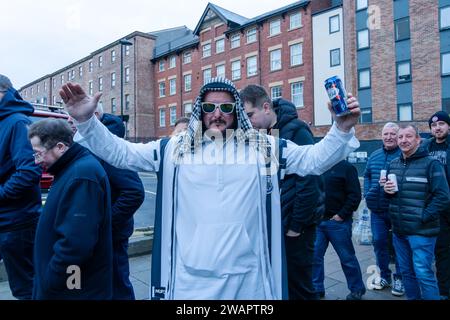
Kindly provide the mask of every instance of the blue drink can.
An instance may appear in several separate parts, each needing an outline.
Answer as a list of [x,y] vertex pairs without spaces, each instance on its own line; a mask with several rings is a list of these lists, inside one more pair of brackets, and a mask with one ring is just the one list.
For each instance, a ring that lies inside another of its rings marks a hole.
[[346,100],[347,98],[347,94],[344,87],[341,79],[337,76],[333,76],[333,77],[326,79],[324,84],[329,98],[331,102],[331,105],[337,117],[338,116],[343,116],[349,114],[350,110],[348,108]]

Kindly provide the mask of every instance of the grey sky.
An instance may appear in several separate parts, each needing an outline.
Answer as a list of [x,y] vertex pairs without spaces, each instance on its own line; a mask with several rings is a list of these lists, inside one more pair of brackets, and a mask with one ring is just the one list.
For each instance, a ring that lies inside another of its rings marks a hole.
[[[134,31],[149,32],[184,25],[194,29],[208,3],[207,0],[99,0],[16,0],[14,1],[2,1],[0,12],[0,29],[3,36],[0,45],[0,73],[9,76],[15,87],[18,88],[38,78],[55,71],[89,54],[97,49]],[[295,2],[294,0],[210,0],[215,4],[241,15],[250,18]]]

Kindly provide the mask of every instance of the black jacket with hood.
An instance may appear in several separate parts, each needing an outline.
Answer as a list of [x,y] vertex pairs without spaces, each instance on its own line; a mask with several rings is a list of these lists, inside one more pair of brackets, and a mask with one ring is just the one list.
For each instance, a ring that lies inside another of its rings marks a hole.
[[[145,198],[145,192],[141,180],[136,172],[124,169],[120,169],[113,166],[98,158],[108,176],[111,188],[112,214],[112,219],[113,241],[118,241],[127,240],[132,234],[134,230],[134,221],[133,216],[142,204]],[[120,118],[111,114],[104,113],[100,121],[114,134],[122,138],[125,136],[125,128]]]
[[[324,195],[322,179],[320,176],[310,176],[302,177],[294,174],[292,175],[287,175],[280,185],[281,191],[281,208],[285,230],[291,230],[295,232],[300,232],[305,228],[316,224],[320,221],[324,211]],[[298,118],[297,110],[293,104],[286,100],[280,98],[273,101],[274,110],[277,115],[277,122],[272,129],[278,129],[280,138],[290,140],[298,145],[303,145],[314,144],[312,132],[306,123]]]
[[28,131],[27,127],[31,122],[28,117],[33,113],[34,109],[28,102],[24,101],[15,89],[11,88],[5,92],[3,97],[0,101],[0,232],[22,229],[37,223],[38,218],[41,210],[41,196],[39,183],[42,171],[39,166],[35,164],[34,160],[32,147],[28,137]]

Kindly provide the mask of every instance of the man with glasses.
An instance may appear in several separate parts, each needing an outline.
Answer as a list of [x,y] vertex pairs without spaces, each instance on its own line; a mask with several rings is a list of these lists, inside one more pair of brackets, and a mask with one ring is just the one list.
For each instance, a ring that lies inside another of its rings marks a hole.
[[8,275],[9,285],[13,295],[18,299],[31,299],[33,284],[33,247],[36,225],[41,209],[41,197],[39,184],[41,173],[40,168],[34,163],[32,147],[27,137],[27,127],[31,122],[28,117],[33,113],[34,109],[28,102],[24,101],[6,76],[0,74],[0,254],[3,258],[4,264]]
[[112,259],[111,214],[110,186],[106,172],[96,158],[86,149],[72,140],[73,133],[68,123],[62,119],[48,118],[35,123],[30,126],[28,135],[34,150],[36,164],[43,166],[55,177],[37,227],[35,243],[35,276],[33,298],[38,300],[111,299],[113,294]]
[[[142,144],[131,143],[112,135],[93,115],[101,94],[89,97],[79,85],[68,83],[63,86],[60,94],[70,114],[77,122],[78,131],[75,139],[87,147],[99,157],[118,167],[131,169],[158,172],[158,185],[152,258],[151,299],[280,299],[286,297],[286,280],[282,263],[282,235],[278,175],[291,174],[320,174],[342,159],[351,151],[359,146],[352,129],[360,114],[358,102],[353,98],[348,100],[352,115],[337,119],[329,134],[318,144],[309,146],[298,146],[288,141],[278,140],[254,130],[242,106],[239,94],[233,83],[225,79],[213,78],[202,87],[195,103],[187,131],[167,140],[160,140]],[[278,171],[278,159],[282,162],[283,170]]]

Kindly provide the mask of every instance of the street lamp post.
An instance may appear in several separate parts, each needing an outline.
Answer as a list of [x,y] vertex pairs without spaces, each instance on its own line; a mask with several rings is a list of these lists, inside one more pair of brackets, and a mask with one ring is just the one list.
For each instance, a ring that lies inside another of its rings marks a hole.
[[121,60],[119,61],[121,62],[120,67],[121,78],[120,93],[120,104],[121,102],[120,109],[120,116],[123,122],[125,122],[125,128],[126,126],[125,135],[127,132],[127,121],[125,121],[123,111],[123,93],[124,89],[123,88],[124,79],[123,72],[124,74],[123,62],[123,58],[124,54],[123,49],[124,46],[131,46],[134,44],[133,43],[125,39],[121,39],[120,41],[119,39],[121,55],[120,56]]

